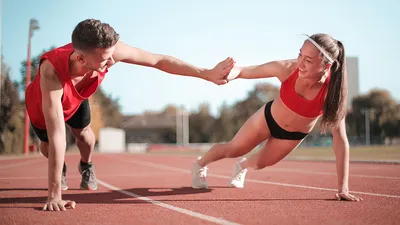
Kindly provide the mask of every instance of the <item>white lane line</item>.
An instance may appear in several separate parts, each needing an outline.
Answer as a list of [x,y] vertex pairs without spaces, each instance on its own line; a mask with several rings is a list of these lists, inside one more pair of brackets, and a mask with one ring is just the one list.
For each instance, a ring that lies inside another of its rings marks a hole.
[[[111,175],[113,174],[107,175],[101,175],[102,178],[106,178],[125,177],[143,177],[156,176],[160,176],[171,175],[171,172],[153,172],[151,173],[130,174],[123,174]],[[22,177],[0,177],[0,180],[29,180],[42,179],[46,179],[49,177],[45,176],[32,176],[28,177],[24,176],[25,177],[20,176]],[[67,174],[67,179],[80,179],[81,177],[80,175],[76,175],[68,176]]]
[[141,196],[132,192],[126,191],[112,185],[100,180],[97,180],[99,184],[107,188],[121,193],[128,196],[133,197],[146,202],[165,208],[174,211],[182,213],[186,215],[194,217],[211,222],[218,224],[229,225],[238,225],[238,223],[231,222],[223,219],[210,216],[195,212],[164,203],[156,200],[153,200],[149,198]]
[[38,157],[42,158],[44,156],[40,154],[36,155],[26,156],[19,155],[13,156],[2,156],[0,157],[0,161],[4,161],[17,160],[23,161],[30,158],[31,159],[40,158]]
[[26,161],[18,163],[7,165],[0,166],[0,169],[3,169],[17,167],[27,165],[40,162],[44,162],[44,161],[40,159],[41,160],[34,160]]
[[[270,168],[266,170],[272,171],[283,172],[303,173],[308,174],[329,175],[335,175],[336,177],[336,173],[328,172],[316,171],[316,172],[309,170],[296,169],[288,168]],[[353,177],[371,178],[388,179],[400,179],[400,177],[381,176],[373,175],[355,174],[351,174],[348,176]]]
[[[302,185],[284,183],[276,182],[265,181],[252,179],[246,179],[246,182],[249,182],[262,184],[266,184],[282,186],[291,187],[310,189],[328,191],[333,191],[337,192],[337,189],[327,188],[318,187]],[[129,162],[150,167],[163,169],[175,171],[185,173],[191,173],[189,169],[185,169],[174,167],[163,165],[153,163],[145,161],[130,160],[128,161],[123,161],[125,162]],[[350,191],[350,193],[354,193],[375,196],[393,198],[400,198],[400,196],[396,195],[391,195],[375,193],[364,192],[356,191]],[[223,175],[217,174],[208,174],[208,176],[225,179],[232,179],[230,178],[232,177]]]

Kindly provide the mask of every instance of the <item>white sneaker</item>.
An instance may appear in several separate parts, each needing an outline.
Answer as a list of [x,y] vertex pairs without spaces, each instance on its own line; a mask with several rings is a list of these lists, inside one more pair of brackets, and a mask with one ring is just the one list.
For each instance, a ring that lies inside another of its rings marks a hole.
[[[192,187],[196,189],[203,189],[208,188],[208,185],[206,179],[208,167],[202,167],[199,165],[198,165],[197,161],[193,164],[192,169]],[[201,157],[198,157],[197,160],[201,159]]]
[[243,188],[244,186],[245,177],[247,172],[247,169],[242,169],[240,165],[240,163],[245,161],[246,159],[247,158],[242,158],[233,168],[232,176],[230,184],[230,187]]

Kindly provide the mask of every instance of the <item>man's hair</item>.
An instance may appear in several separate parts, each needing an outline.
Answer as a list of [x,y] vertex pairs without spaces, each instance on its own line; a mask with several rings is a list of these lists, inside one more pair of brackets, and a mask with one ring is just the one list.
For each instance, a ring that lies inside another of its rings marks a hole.
[[77,24],[72,33],[72,42],[73,48],[85,51],[89,51],[93,50],[97,48],[109,48],[113,46],[118,42],[119,38],[119,34],[115,32],[115,31],[108,23],[103,23],[99,20],[91,19],[87,19]]

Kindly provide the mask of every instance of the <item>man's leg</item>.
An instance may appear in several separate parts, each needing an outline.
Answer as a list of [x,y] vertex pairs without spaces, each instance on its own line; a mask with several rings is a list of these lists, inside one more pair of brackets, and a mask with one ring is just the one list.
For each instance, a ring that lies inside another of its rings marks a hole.
[[72,134],[74,135],[76,143],[81,155],[81,159],[82,163],[91,163],[92,161],[92,154],[94,150],[95,144],[95,136],[90,126],[90,125],[82,129],[73,128],[71,127]]
[[97,183],[94,170],[94,166],[92,162],[92,154],[94,150],[95,142],[95,136],[90,126],[90,119],[91,121],[90,112],[90,108],[88,100],[84,100],[76,112],[67,122],[71,129],[71,131],[75,138],[76,143],[81,155],[81,159],[78,168],[82,176],[81,189],[92,190],[97,190]]
[[[49,142],[47,135],[47,131],[38,128],[33,125],[32,126],[32,127],[34,131],[40,140],[40,150],[43,155],[47,158],[48,158],[48,154]],[[61,187],[63,191],[64,189],[64,191],[68,189],[68,187],[66,179],[66,174],[67,168],[65,162],[64,163],[62,172]]]

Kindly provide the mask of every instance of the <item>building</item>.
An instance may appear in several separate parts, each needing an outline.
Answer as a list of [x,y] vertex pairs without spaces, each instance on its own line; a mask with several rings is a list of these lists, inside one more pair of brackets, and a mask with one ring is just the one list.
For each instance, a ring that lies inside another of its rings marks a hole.
[[359,62],[357,57],[348,57],[346,58],[347,64],[348,86],[348,96],[347,105],[349,109],[351,109],[351,105],[352,99],[360,94],[359,81]]
[[126,133],[126,143],[171,143],[175,142],[176,138],[175,129],[176,131],[176,119],[175,115],[171,115],[166,113],[152,113],[147,112],[140,115],[124,116],[120,126]]

